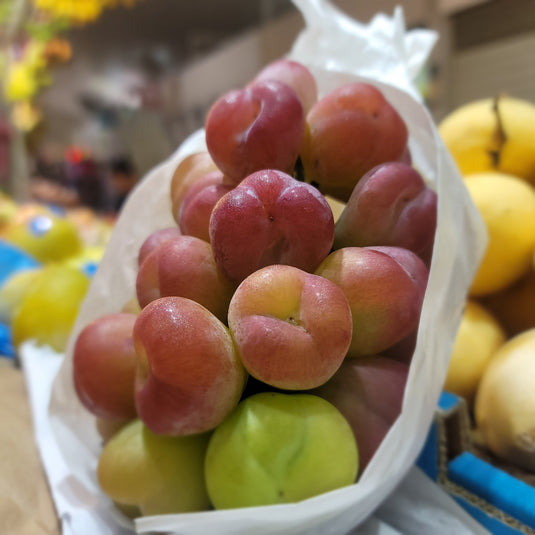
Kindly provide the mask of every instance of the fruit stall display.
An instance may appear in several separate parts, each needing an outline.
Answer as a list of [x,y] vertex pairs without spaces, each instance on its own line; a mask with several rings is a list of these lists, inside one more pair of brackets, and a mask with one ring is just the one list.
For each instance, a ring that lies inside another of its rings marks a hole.
[[[533,507],[535,496],[535,369],[533,362],[535,345],[535,103],[505,95],[467,103],[453,112],[440,123],[439,132],[462,174],[471,197],[487,228],[488,246],[472,284],[452,353],[444,389],[458,398],[451,403],[450,412],[465,414],[451,428],[449,441],[461,441],[463,448],[453,448],[448,462],[460,463],[463,458],[465,473],[483,474],[488,484],[485,490],[464,474],[464,484],[479,500],[478,506],[468,503],[457,488],[454,494],[496,533],[526,533],[535,530]],[[457,472],[446,464],[445,486],[451,485],[450,477],[457,477]]]
[[[397,54],[404,29],[400,16],[391,21],[379,17],[365,29],[324,3],[298,2],[308,26],[288,56],[270,64],[246,84],[214,100],[203,130],[193,133],[170,158],[147,174],[125,204],[74,324],[47,408],[52,439],[69,473],[53,490],[55,496],[73,489],[84,501],[84,516],[102,534],[108,522],[133,530],[196,533],[346,532],[367,518],[412,468],[432,420],[467,292],[485,246],[484,226],[410,77],[418,71],[418,59],[400,74],[399,63],[412,55]],[[386,62],[353,48],[352,64],[334,64],[337,38],[354,39],[360,33],[360,47],[394,52]],[[430,49],[432,35],[419,31],[405,43],[412,51]],[[394,38],[383,30],[392,23]]]
[[[433,168],[420,144],[434,127],[420,104],[388,86],[307,67],[304,63],[287,58],[270,64],[248,84],[217,98],[207,116],[204,130],[190,138],[176,156],[146,178],[124,208],[73,332],[65,363],[56,381],[51,405],[64,454],[84,483],[97,484],[100,502],[122,513],[121,521],[151,522],[154,515],[169,515],[170,528],[203,530],[213,521],[236,529],[234,514],[244,515],[242,521],[274,529],[277,522],[270,507],[290,506],[297,514],[283,521],[306,530],[306,522],[342,531],[369,515],[369,505],[359,504],[359,492],[378,504],[414,462],[433,414],[433,397],[437,400],[461,307],[482,246],[479,223],[462,188],[449,205],[446,190],[456,187],[457,173],[452,166],[451,180],[433,182]],[[439,231],[440,214],[455,219],[468,234],[454,233],[453,239],[471,246],[448,290],[433,271],[433,259],[443,256],[446,273],[455,263]],[[429,297],[428,289],[449,293],[446,299]],[[309,500],[328,500],[320,508],[309,505]],[[75,434],[76,449],[65,447]],[[428,327],[443,320],[443,330]],[[259,515],[246,514],[251,506]],[[195,527],[187,520],[194,513]]]
[[0,201],[0,294],[1,356],[16,357],[17,349],[23,342],[31,339],[48,346],[60,353],[64,351],[82,301],[86,294],[91,278],[96,270],[111,232],[112,224],[85,208],[64,210],[34,202],[17,203],[4,194]]

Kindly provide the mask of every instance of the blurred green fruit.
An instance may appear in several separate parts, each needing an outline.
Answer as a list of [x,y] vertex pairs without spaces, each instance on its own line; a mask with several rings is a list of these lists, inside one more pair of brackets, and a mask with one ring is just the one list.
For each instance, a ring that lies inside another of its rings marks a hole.
[[64,351],[81,303],[85,296],[90,282],[89,277],[77,269],[62,264],[49,264],[42,269],[24,295],[12,318],[13,343],[17,348],[23,341],[34,340],[40,345],[47,345],[59,353]]
[[18,306],[22,300],[25,294],[39,275],[41,269],[26,269],[14,272],[0,287],[0,320],[8,324],[11,323],[12,318]]
[[181,437],[174,437],[154,434],[137,418],[117,432],[106,444],[99,458],[97,471],[98,481],[103,491],[117,504],[124,506],[138,506],[143,515],[169,514],[207,510],[210,506],[206,491],[203,474],[203,465],[208,437],[207,433]]

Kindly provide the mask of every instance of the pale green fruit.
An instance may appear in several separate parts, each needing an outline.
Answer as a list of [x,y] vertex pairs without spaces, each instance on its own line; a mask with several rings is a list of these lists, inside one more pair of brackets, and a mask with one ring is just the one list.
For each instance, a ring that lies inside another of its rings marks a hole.
[[209,435],[205,434],[177,437],[154,434],[137,418],[119,430],[106,444],[99,458],[97,472],[98,481],[104,493],[121,506],[137,506],[143,515],[171,514],[206,510],[210,507],[203,476],[203,465]]
[[349,424],[339,411],[327,401],[315,395],[266,392],[251,396],[240,403],[234,412],[214,432],[210,440],[206,457],[205,471],[208,493],[215,508],[221,509],[295,502],[351,484],[356,480],[358,469],[358,448]]
[[0,287],[0,321],[7,324],[11,323],[13,315],[29,288],[40,272],[40,268],[34,269],[26,269],[14,272]]
[[35,340],[38,345],[46,345],[58,352],[64,351],[81,304],[86,295],[90,283],[90,278],[77,269],[59,264],[49,264],[40,270],[23,295],[12,317],[13,344],[17,347],[26,340]]

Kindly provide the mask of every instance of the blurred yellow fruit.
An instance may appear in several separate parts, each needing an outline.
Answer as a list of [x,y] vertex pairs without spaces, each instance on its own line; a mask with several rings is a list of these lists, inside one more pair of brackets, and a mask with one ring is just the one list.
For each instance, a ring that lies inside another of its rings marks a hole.
[[498,457],[526,470],[535,471],[535,387],[535,328],[520,334],[506,342],[495,354],[482,377],[475,401],[475,420],[478,432],[489,449]]
[[8,226],[2,236],[6,241],[22,249],[39,261],[43,263],[62,260],[79,253],[82,247],[82,243],[77,228],[72,222],[61,216],[43,213],[34,215],[23,222],[19,222]]
[[16,348],[23,342],[29,340],[35,340],[38,345],[47,345],[59,353],[64,351],[81,303],[85,296],[89,285],[90,278],[77,269],[61,264],[49,264],[40,271],[38,276],[24,296],[12,318],[12,329],[13,343]]
[[16,272],[10,276],[0,287],[0,321],[9,324],[19,304],[30,287],[40,273],[40,269],[25,269]]
[[449,150],[463,175],[487,171],[499,171],[520,177],[535,184],[535,104],[525,100],[506,96],[494,97],[471,102],[458,108],[446,117],[439,125],[439,132],[446,146]]
[[506,341],[506,336],[502,328],[495,318],[482,306],[474,301],[468,300],[461,321],[456,337],[444,387],[445,390],[462,397],[471,405],[482,375],[490,360],[497,350]]
[[465,183],[474,202],[486,226],[488,234],[488,245],[470,290],[470,296],[482,296],[500,291],[513,283],[529,271],[535,246],[535,188],[525,181],[514,176],[495,172],[488,172],[465,176]]
[[482,300],[483,305],[495,316],[505,330],[508,337],[511,337],[524,331],[535,327],[535,272],[532,268],[526,275],[509,287],[502,291],[488,296]]
[[65,264],[76,269],[78,269],[89,275],[93,275],[96,271],[99,264],[105,251],[105,248],[101,246],[85,246],[78,254],[69,257],[65,260]]

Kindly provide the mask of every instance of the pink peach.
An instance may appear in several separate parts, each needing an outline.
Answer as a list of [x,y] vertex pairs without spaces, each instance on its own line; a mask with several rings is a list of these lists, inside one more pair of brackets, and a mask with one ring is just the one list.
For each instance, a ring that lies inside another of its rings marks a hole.
[[329,280],[291,266],[273,265],[258,270],[245,279],[236,290],[229,307],[229,328],[244,366],[253,377],[278,388],[295,390],[312,388],[323,383],[333,375],[344,359],[351,340],[352,324],[350,308],[342,290]]

